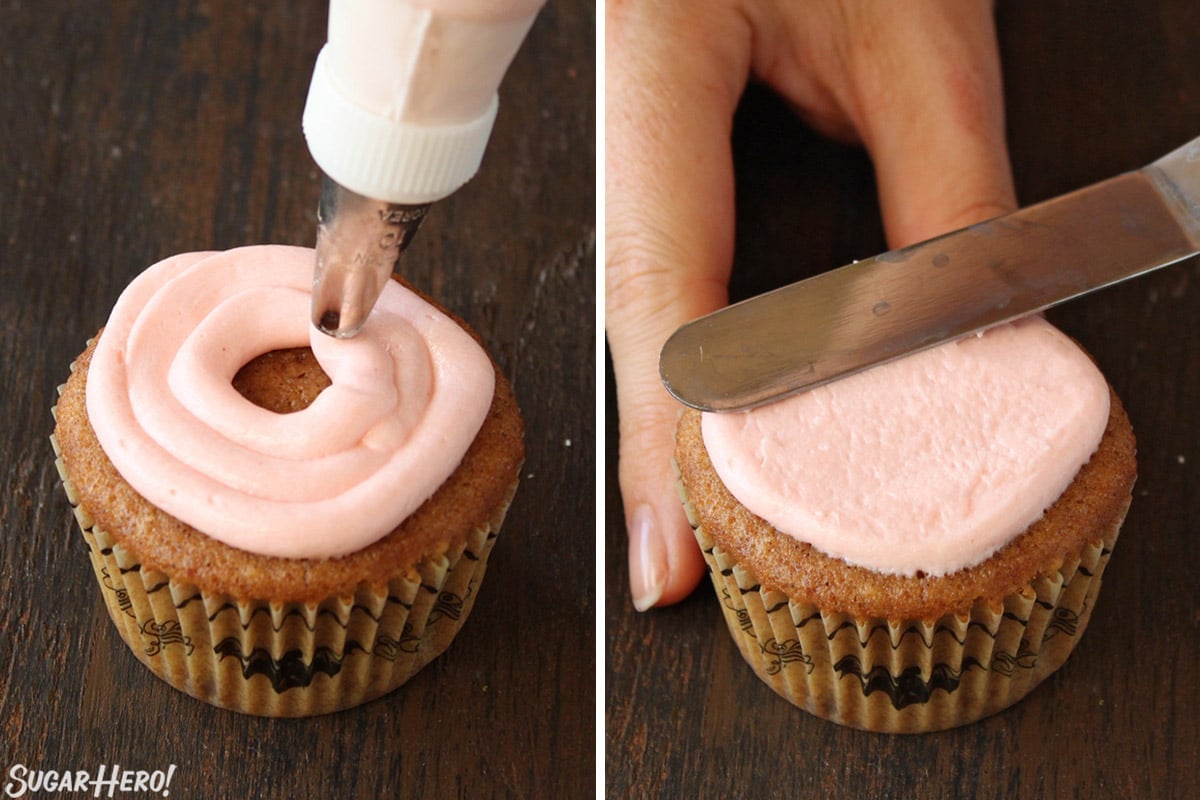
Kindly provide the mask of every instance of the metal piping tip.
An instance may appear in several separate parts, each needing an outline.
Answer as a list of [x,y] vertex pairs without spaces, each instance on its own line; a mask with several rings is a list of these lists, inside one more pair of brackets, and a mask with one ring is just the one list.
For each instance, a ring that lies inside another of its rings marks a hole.
[[365,197],[343,187],[327,176],[323,176],[318,212],[318,223],[311,314],[312,323],[319,331],[336,338],[354,337],[362,328],[402,255],[418,229],[431,205],[403,205]]

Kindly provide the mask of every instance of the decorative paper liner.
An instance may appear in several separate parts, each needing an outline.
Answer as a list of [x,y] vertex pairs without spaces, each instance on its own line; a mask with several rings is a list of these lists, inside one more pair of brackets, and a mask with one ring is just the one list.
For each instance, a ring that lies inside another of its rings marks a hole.
[[827,612],[762,585],[753,573],[713,543],[688,499],[681,481],[678,487],[721,605],[730,633],[745,660],[765,683],[791,703],[817,716],[844,725],[877,732],[910,733],[934,731],[966,724],[1005,709],[1022,698],[1065,662],[1086,627],[1100,587],[1102,574],[1118,535],[1125,511],[1101,537],[1084,547],[1081,555],[1038,577],[995,609],[980,602],[967,615],[948,614],[937,619],[893,621]]
[[92,565],[111,619],[135,656],[168,684],[198,699],[226,709],[263,716],[296,717],[327,713],[362,704],[396,689],[447,648],[469,615],[494,541],[516,489],[516,481],[485,527],[471,531],[464,543],[441,557],[416,564],[417,581],[400,575],[378,588],[362,582],[353,596],[332,596],[315,603],[244,600],[206,592],[141,565],[138,556],[97,526],[81,506],[52,435],[58,471],[89,550]]

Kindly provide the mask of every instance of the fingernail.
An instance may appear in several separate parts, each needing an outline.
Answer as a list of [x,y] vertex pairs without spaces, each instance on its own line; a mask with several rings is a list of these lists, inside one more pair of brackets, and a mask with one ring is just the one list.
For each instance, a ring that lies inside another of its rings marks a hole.
[[635,608],[639,611],[646,611],[655,605],[661,598],[668,573],[667,556],[662,534],[658,528],[653,510],[649,505],[640,505],[634,510],[629,531],[629,565],[631,594]]

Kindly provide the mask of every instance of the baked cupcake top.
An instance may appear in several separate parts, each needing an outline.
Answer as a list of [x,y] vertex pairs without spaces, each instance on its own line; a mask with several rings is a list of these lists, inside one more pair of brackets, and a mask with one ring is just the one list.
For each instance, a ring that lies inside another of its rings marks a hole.
[[[272,245],[239,248],[221,253],[188,253],[158,262],[131,283],[114,308],[90,364],[86,392],[88,418],[106,455],[129,485],[155,506],[223,543],[247,552],[286,558],[330,558],[357,551],[394,530],[454,473],[492,406],[496,373],[485,351],[454,320],[396,282],[390,281],[362,332],[355,339],[335,340],[312,330],[308,314],[313,258],[312,249]],[[308,345],[331,382],[305,409],[279,414],[253,404],[233,387],[233,377],[243,365],[260,354]]]
[[851,565],[884,574],[942,576],[981,563],[1027,529],[1058,498],[1097,448],[1109,420],[1110,391],[1091,359],[1066,336],[1037,316],[954,342],[743,414],[703,414],[703,441],[718,477],[743,506],[779,531]]

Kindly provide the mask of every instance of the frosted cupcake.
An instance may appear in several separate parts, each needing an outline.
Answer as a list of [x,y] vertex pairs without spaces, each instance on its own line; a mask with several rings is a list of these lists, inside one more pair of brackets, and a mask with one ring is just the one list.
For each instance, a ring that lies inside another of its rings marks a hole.
[[1089,621],[1104,570],[1128,507],[1136,472],[1134,436],[1121,404],[1086,353],[1043,319],[1033,318],[952,343],[747,413],[717,415],[686,411],[678,425],[676,458],[682,495],[735,643],[760,678],[795,705],[841,724],[877,731],[908,732],[936,730],[971,722],[1013,704],[1064,663]]
[[214,705],[254,714],[301,717],[351,707],[394,690],[449,645],[473,606],[495,537],[514,493],[523,456],[521,419],[508,383],[465,325],[397,281],[389,284],[359,337],[340,341],[313,332],[308,324],[313,252],[302,247],[260,246],[175,256],[148,268],[122,295],[105,327],[76,361],[58,402],[53,440],[64,487],[76,513],[109,614],[134,654],[169,684]]

